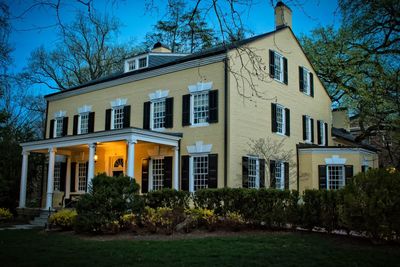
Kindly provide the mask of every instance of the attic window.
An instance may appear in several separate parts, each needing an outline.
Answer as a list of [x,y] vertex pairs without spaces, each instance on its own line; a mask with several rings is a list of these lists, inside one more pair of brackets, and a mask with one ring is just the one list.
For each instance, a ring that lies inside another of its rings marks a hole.
[[139,69],[147,67],[147,57],[142,57],[144,58],[139,58]]
[[136,61],[134,60],[129,61],[127,62],[128,66],[128,70],[131,71],[136,69],[136,63],[135,65]]
[[148,56],[146,55],[147,56],[142,56],[130,59],[125,61],[125,72],[134,71],[140,69],[149,67],[148,66]]

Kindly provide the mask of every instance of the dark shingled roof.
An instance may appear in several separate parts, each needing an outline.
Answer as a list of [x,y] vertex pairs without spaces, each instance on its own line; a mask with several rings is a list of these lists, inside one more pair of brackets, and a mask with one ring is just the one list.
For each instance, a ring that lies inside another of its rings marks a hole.
[[353,143],[355,146],[363,148],[374,151],[376,151],[378,150],[374,147],[364,142],[358,142],[356,141],[356,137],[346,130],[342,128],[338,128],[332,127],[332,132],[331,130],[332,136],[340,138]]

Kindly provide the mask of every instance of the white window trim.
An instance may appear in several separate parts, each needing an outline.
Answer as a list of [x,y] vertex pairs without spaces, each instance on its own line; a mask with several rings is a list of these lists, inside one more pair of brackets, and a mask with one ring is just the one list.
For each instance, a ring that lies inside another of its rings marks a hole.
[[57,127],[59,123],[61,124],[61,128],[63,128],[63,121],[64,117],[56,117],[54,120],[53,136],[56,138],[59,137],[62,137],[62,133],[60,136],[57,135]]
[[[81,121],[82,123],[81,117],[84,115],[90,116],[89,115],[89,112],[81,112],[83,113],[79,113],[78,120],[78,134],[82,134],[81,129]],[[88,123],[88,129],[89,127],[89,122]],[[88,118],[89,121],[89,117]]]
[[[278,161],[274,164],[279,164],[280,166],[281,171],[280,176],[280,183],[279,188],[276,183],[275,185],[276,189],[284,190],[285,188],[285,165],[283,161]],[[275,182],[276,180],[276,174],[275,176]]]
[[326,189],[329,190],[336,190],[334,189],[329,188],[330,183],[329,168],[330,167],[334,166],[337,167],[341,167],[342,169],[343,186],[347,185],[346,184],[345,169],[345,165],[343,164],[327,164],[326,167]]
[[274,52],[274,67],[276,67],[276,55],[278,55],[279,59],[280,76],[279,79],[276,77],[275,76],[275,72],[274,75],[274,80],[275,80],[281,83],[284,83],[284,76],[283,57],[284,59],[283,55],[275,51]]
[[332,157],[330,158],[325,158],[325,164],[328,165],[345,165],[347,160],[346,158],[340,158],[339,155],[332,155]]
[[[278,130],[277,128],[276,134],[283,136],[286,136],[286,111],[284,106],[283,105],[277,104],[276,107],[277,109],[280,108],[282,109],[282,132],[278,132]],[[277,122],[277,115],[276,113],[276,118],[275,118]]]
[[[116,129],[114,124],[114,120],[115,110],[118,109],[123,109],[124,107],[124,105],[120,106],[116,106],[112,108],[111,115],[111,123],[110,127],[112,131],[113,130]],[[120,129],[122,128],[117,128]]]
[[[77,162],[76,167],[77,168],[76,171],[76,188],[75,188],[78,193],[84,193],[87,191],[83,190],[80,190],[79,185],[79,166],[80,164],[84,164],[85,166],[86,162],[80,161],[81,162]],[[84,187],[88,188],[88,178],[86,175],[85,180],[86,186]],[[85,168],[87,168],[86,165]],[[85,170],[86,172],[88,171],[86,170]]]
[[[61,162],[55,162],[54,168],[54,172],[53,185],[54,191],[59,192],[60,192],[61,186]],[[58,171],[58,173],[59,177],[56,177],[56,168],[60,169]],[[58,182],[58,187],[56,186],[56,182]]]
[[306,133],[307,136],[306,137],[305,143],[307,143],[311,144],[312,142],[312,134],[313,134],[312,132],[311,117],[307,115],[306,116],[306,128],[307,126]]
[[305,88],[304,83],[304,81],[303,84],[303,93],[309,96],[311,95],[311,87],[310,80],[311,82],[310,76],[310,72],[307,68],[303,67],[303,80],[304,80],[305,77],[307,81],[307,85]]
[[[149,176],[148,191],[153,191],[153,180],[154,182],[153,177],[154,179],[153,174],[153,160],[158,159],[164,159],[164,156],[154,156],[150,158],[149,163]],[[165,162],[164,163],[165,165]],[[165,166],[164,167],[165,169]]]
[[[247,155],[249,156],[247,156],[248,157],[248,161],[249,163],[250,159],[252,159],[256,160],[256,172],[255,187],[253,188],[258,189],[260,188],[260,158],[256,156]],[[254,187],[249,187],[248,185],[248,188],[252,188]]]
[[[199,94],[201,94],[205,92],[210,90],[201,90],[203,91],[198,91],[195,93],[191,93],[190,98],[190,127],[200,127],[209,126],[209,123],[207,122],[198,123],[194,123],[194,95]],[[209,106],[208,108],[208,113],[209,111]],[[209,114],[208,115],[209,117]]]
[[319,122],[320,131],[321,137],[320,135],[321,141],[321,142],[320,146],[324,146],[326,145],[325,134],[326,136],[325,131],[325,122],[321,120]]
[[[152,130],[159,131],[163,131],[167,128],[163,127],[155,128],[154,125],[154,104],[158,102],[165,102],[166,100],[166,98],[159,98],[159,99],[151,101],[150,104],[150,129]],[[166,113],[164,116],[164,124],[165,126],[165,121]],[[163,104],[166,105],[166,103]],[[166,106],[165,107],[166,109]]]
[[[141,69],[147,68],[149,65],[149,56],[147,55],[143,55],[125,60],[124,69],[125,72],[135,71]],[[142,67],[139,67],[139,60],[145,58],[146,58],[146,66]],[[134,69],[129,69],[129,64],[134,61],[135,67]]]
[[189,84],[188,89],[191,94],[198,92],[208,91],[212,90],[213,86],[213,82],[199,82],[196,84],[190,85]]
[[189,160],[189,192],[193,193],[194,191],[195,193],[194,186],[194,158],[197,157],[208,157],[209,154],[207,153],[198,153],[200,154],[196,154],[190,155]]

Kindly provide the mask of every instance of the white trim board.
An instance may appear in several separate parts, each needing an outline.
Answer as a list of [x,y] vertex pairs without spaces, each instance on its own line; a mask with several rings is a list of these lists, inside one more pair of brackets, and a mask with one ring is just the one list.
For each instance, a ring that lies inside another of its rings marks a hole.
[[375,155],[376,153],[363,148],[349,148],[345,147],[329,148],[319,147],[321,148],[299,148],[299,155],[310,154],[333,154],[331,153],[340,154],[364,154]]

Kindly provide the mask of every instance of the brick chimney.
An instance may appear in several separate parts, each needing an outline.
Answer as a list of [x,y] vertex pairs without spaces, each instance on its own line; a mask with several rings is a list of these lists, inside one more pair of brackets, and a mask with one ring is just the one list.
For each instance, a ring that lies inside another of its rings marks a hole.
[[281,1],[278,1],[275,7],[275,25],[276,29],[278,29],[283,27],[288,26],[291,28],[292,28],[292,12],[290,8]]

